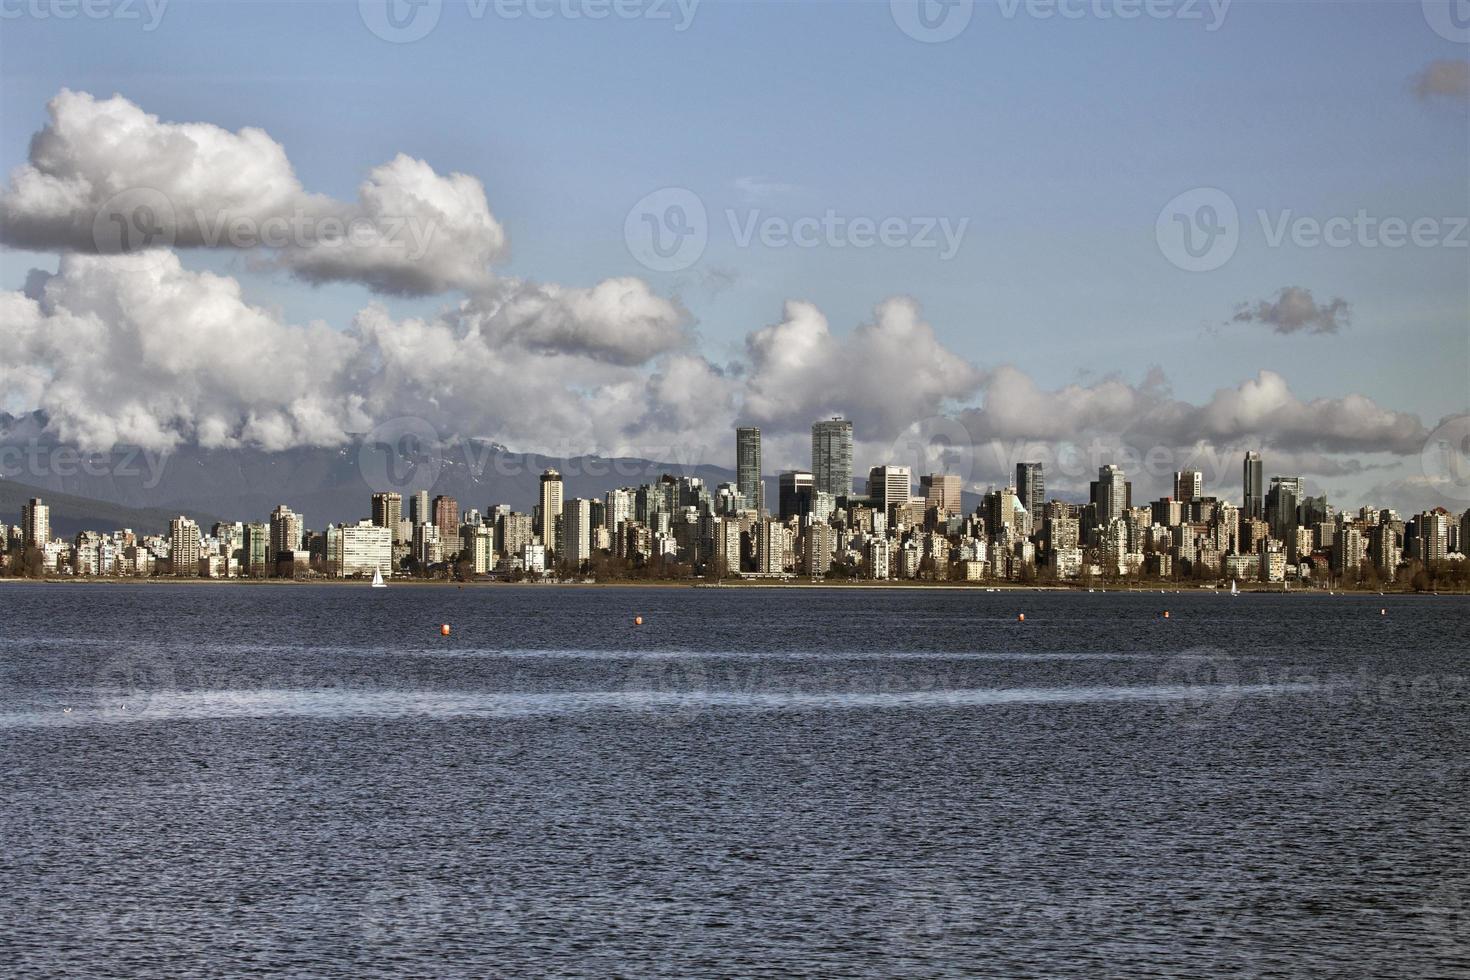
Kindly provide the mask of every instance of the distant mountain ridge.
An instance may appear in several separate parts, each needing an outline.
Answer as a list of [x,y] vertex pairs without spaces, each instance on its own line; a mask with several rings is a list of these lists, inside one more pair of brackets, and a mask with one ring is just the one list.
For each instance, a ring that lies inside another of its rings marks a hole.
[[[408,495],[419,489],[456,498],[461,510],[505,503],[528,512],[538,499],[540,474],[549,467],[563,475],[565,498],[600,497],[612,488],[656,482],[663,473],[702,478],[710,487],[735,480],[734,467],[588,455],[563,458],[517,453],[487,440],[470,440],[437,447],[389,446],[358,436],[344,446],[266,452],[258,449],[206,449],[185,445],[165,456],[132,449],[85,455],[45,434],[45,416],[39,412],[16,417],[0,412],[0,486],[25,487],[12,508],[7,498],[0,498],[0,521],[18,521],[18,504],[25,496],[61,494],[167,518],[181,513],[199,520],[263,520],[281,503],[303,515],[309,528],[369,517],[371,493],[388,489]],[[778,480],[769,475],[764,479],[768,509],[776,511]],[[966,492],[965,507],[975,507],[980,497]],[[82,513],[81,504],[69,504],[71,512]]]

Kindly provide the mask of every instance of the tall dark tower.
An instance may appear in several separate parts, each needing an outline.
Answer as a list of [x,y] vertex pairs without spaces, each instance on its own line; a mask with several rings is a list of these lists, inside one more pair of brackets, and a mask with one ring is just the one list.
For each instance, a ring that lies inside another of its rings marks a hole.
[[1249,451],[1245,454],[1243,470],[1243,501],[1242,510],[1245,517],[1259,519],[1264,518],[1263,473],[1263,465],[1259,452]]

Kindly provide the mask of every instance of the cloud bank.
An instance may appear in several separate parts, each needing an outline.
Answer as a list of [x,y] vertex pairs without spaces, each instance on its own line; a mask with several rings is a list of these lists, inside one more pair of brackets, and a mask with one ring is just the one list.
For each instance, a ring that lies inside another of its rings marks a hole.
[[[525,451],[622,455],[729,463],[732,425],[761,426],[769,468],[806,464],[811,422],[835,414],[853,419],[859,443],[856,469],[897,458],[911,433],[931,428],[969,459],[972,479],[1004,482],[1016,458],[1060,458],[1062,448],[1088,439],[1110,451],[1164,449],[1175,469],[1200,456],[1218,456],[1223,481],[1243,448],[1264,449],[1299,472],[1346,476],[1419,453],[1427,436],[1421,420],[1358,395],[1303,399],[1273,370],[1219,389],[1200,405],[1177,398],[1158,368],[1136,383],[1120,378],[1047,389],[1014,365],[977,365],[946,345],[912,296],[890,296],[850,330],[835,330],[817,304],[790,299],[775,322],[750,329],[739,357],[720,365],[697,351],[687,310],[633,276],[576,286],[496,276],[492,267],[510,248],[478,178],[440,173],[405,154],[369,171],[354,202],[339,201],[303,190],[282,147],[260,130],[162,122],[126,100],[63,91],[50,104],[50,120],[0,196],[0,242],[59,253],[57,272],[33,271],[23,290],[0,293],[0,410],[45,412],[56,437],[92,451],[123,444],[161,451],[183,444],[270,449],[339,445],[391,418],[422,417],[444,434],[488,439]],[[180,249],[245,248],[267,266],[312,283],[358,283],[384,295],[453,293],[435,314],[403,318],[376,302],[344,324],[292,323],[248,300],[235,278],[187,268]],[[1335,333],[1349,321],[1346,301],[1315,302],[1309,290],[1290,285],[1271,299],[1240,307],[1234,319],[1285,333]],[[172,213],[166,242],[140,249],[96,231],[113,197],[143,187],[162,195]],[[355,238],[252,242],[214,235],[220,219],[248,224],[301,215],[365,227]],[[421,220],[436,233],[405,250],[388,229],[395,216]]]

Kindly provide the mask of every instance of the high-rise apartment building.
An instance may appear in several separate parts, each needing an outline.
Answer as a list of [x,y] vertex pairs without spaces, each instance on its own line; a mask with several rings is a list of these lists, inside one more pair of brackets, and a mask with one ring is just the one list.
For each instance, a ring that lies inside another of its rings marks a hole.
[[242,574],[251,577],[265,577],[268,573],[268,565],[270,553],[270,531],[268,526],[260,521],[244,524],[242,544]]
[[199,564],[201,552],[201,537],[199,527],[193,520],[181,515],[169,521],[170,562],[172,574],[177,577],[197,577],[199,573]]
[[284,552],[296,553],[302,549],[303,516],[293,512],[288,506],[281,504],[270,514],[270,537],[267,563],[273,566],[278,555]]
[[557,530],[561,521],[563,506],[563,483],[560,473],[554,469],[546,469],[540,477],[539,524],[535,530],[540,535],[542,544],[552,553],[556,553],[561,546],[557,538]]
[[400,541],[400,526],[402,519],[402,496],[396,492],[373,493],[371,511],[373,525],[389,529],[394,544]]
[[1243,495],[1242,516],[1249,518],[1264,519],[1263,472],[1262,458],[1258,452],[1250,451],[1245,454],[1243,469]]
[[42,498],[31,498],[22,508],[21,532],[23,547],[43,548],[50,540],[49,506],[43,503]]
[[1016,479],[1015,486],[1021,504],[1032,517],[1033,525],[1039,528],[1043,519],[1043,509],[1045,498],[1045,485],[1042,462],[1021,462],[1016,464],[1015,475]]
[[562,511],[564,546],[564,553],[558,557],[575,571],[592,558],[593,501],[585,498],[575,498],[565,503]]
[[847,498],[853,496],[853,427],[851,421],[838,417],[814,423],[812,430],[812,471],[815,490],[831,494],[835,498]]
[[452,552],[458,539],[458,530],[460,519],[458,503],[454,497],[439,495],[433,499],[431,521],[438,530],[440,542],[446,554]]
[[763,491],[761,477],[762,470],[760,429],[752,427],[736,428],[736,465],[737,485],[746,509],[760,511],[764,510]]
[[1124,472],[1121,467],[1115,464],[1107,464],[1099,468],[1097,488],[1097,521],[1099,526],[1106,528],[1115,520],[1120,519],[1128,506],[1128,492]]

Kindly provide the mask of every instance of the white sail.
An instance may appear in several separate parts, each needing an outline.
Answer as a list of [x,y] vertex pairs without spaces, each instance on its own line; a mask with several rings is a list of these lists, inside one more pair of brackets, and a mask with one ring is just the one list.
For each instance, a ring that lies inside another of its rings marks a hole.
[[1232,578],[1231,595],[1234,596],[1238,595],[1237,581]]
[[375,568],[374,576],[372,582],[372,587],[377,588],[382,588],[387,586],[383,578],[382,573],[380,568]]

